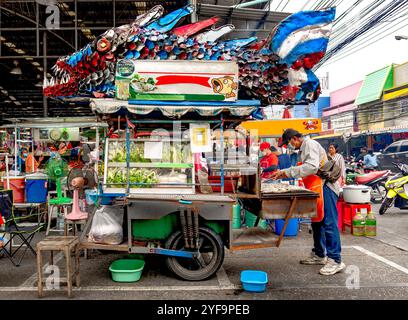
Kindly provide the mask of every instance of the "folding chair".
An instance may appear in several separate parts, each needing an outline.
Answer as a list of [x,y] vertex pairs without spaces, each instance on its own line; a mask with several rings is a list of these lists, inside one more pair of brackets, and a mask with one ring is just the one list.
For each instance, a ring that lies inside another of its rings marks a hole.
[[[42,211],[34,213],[32,211],[28,214],[16,216],[14,212],[12,190],[2,190],[0,193],[0,210],[4,220],[5,220],[5,228],[2,232],[10,235],[8,240],[2,248],[2,252],[10,259],[14,266],[20,266],[21,263],[27,251],[30,250],[36,257],[36,252],[31,245],[31,243],[36,233],[40,231],[46,223],[41,222],[43,213]],[[13,240],[18,237],[22,243],[18,245],[17,249],[13,250]],[[17,262],[15,259],[16,254],[18,253],[23,246],[26,246],[19,260]],[[35,219],[36,222],[30,222]]]

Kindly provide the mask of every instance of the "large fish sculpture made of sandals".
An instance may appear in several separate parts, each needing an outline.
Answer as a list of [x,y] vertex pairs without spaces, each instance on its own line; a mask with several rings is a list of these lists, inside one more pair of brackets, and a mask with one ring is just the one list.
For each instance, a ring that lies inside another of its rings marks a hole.
[[52,69],[54,76],[50,79],[44,79],[44,95],[53,97],[70,96],[115,97],[115,71],[117,61],[121,59],[180,60],[213,60],[236,61],[239,66],[239,96],[247,98],[261,100],[263,105],[309,102],[315,101],[320,93],[320,84],[312,69],[325,55],[335,15],[335,8],[316,11],[303,11],[291,15],[278,24],[266,39],[259,40],[255,37],[241,39],[218,41],[221,37],[234,30],[234,26],[229,24],[215,28],[214,25],[220,20],[216,17],[190,24],[175,27],[182,18],[194,12],[190,5],[172,12],[162,17],[164,10],[162,6],[155,6],[148,12],[139,16],[130,24],[110,29],[80,50],[70,55],[59,58]]

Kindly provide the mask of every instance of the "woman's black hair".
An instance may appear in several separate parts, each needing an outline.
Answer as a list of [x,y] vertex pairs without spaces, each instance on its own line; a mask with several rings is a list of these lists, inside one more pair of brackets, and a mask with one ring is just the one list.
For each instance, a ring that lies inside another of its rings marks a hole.
[[368,152],[370,155],[373,155],[373,149],[369,149]]
[[334,143],[330,143],[329,145],[330,146],[328,147],[333,146],[336,152],[338,152],[338,145]]

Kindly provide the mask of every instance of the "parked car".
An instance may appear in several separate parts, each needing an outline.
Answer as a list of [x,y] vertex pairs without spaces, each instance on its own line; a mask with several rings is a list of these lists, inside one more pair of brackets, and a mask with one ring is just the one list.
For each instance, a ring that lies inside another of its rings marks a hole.
[[408,164],[408,139],[404,140],[401,140],[393,143],[384,149],[381,154],[377,156],[379,164],[381,170],[390,170],[395,173],[396,167],[392,163],[399,163]]

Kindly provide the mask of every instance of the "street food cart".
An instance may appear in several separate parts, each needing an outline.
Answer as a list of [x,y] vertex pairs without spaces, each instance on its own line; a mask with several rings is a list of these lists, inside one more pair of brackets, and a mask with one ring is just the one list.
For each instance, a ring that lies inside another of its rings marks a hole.
[[[310,69],[323,57],[327,47],[327,31],[334,19],[335,9],[294,14],[278,25],[267,39],[260,41],[255,37],[223,41],[218,39],[223,35],[213,30],[205,31],[200,23],[174,28],[178,20],[194,11],[190,6],[174,11],[162,18],[163,8],[157,6],[128,25],[108,30],[95,41],[71,55],[60,58],[55,65],[55,78],[45,85],[44,94],[48,96],[65,96],[82,95],[90,97],[93,112],[106,119],[112,116],[125,118],[125,136],[121,135],[122,126],[118,126],[118,134],[105,141],[101,199],[108,197],[116,198],[115,204],[123,207],[124,219],[127,241],[119,244],[105,244],[86,237],[96,215],[91,214],[81,238],[81,247],[137,253],[165,255],[168,268],[184,280],[204,280],[213,275],[223,263],[225,247],[234,250],[279,246],[290,217],[312,217],[316,215],[317,195],[302,188],[286,185],[263,191],[259,175],[258,157],[259,139],[239,125],[243,122],[262,118],[261,105],[295,103],[316,100],[320,92],[319,81]],[[271,231],[254,228],[233,229],[232,224],[235,206],[240,199],[253,200],[258,216],[266,215],[270,218],[285,218],[285,224],[280,237],[276,238]],[[297,40],[307,43],[313,35],[314,46],[293,46],[286,41],[300,22],[315,23],[317,16],[320,20],[315,32]],[[239,100],[239,95],[255,100]],[[64,75],[61,81],[61,69]]]
[[[81,246],[86,249],[113,250],[141,254],[157,254],[166,256],[166,264],[173,273],[185,280],[204,280],[213,275],[223,263],[225,247],[232,251],[280,246],[289,219],[295,217],[313,217],[316,213],[316,200],[319,195],[300,188],[262,192],[259,176],[258,153],[259,139],[240,127],[241,122],[259,112],[260,104],[257,100],[243,100],[235,102],[201,102],[121,101],[113,99],[95,99],[90,102],[93,110],[99,114],[126,115],[125,138],[107,138],[104,147],[104,176],[102,180],[102,197],[116,197],[123,207],[126,242],[116,245],[93,242],[85,237],[92,225],[93,214],[89,218],[81,240]],[[267,230],[258,227],[233,229],[232,224],[234,207],[240,199],[252,199],[260,204],[259,218],[284,219],[285,225],[279,237]],[[199,179],[200,169],[196,168],[200,158],[207,168],[208,180]]]

